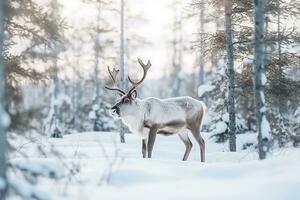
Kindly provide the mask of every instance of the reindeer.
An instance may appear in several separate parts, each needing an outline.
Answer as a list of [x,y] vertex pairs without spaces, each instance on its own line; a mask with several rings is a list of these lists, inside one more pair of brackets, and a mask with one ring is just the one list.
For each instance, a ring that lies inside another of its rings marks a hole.
[[112,87],[105,85],[106,89],[115,91],[120,95],[120,99],[118,101],[110,110],[113,117],[121,119],[124,124],[128,127],[131,132],[139,135],[142,139],[142,154],[143,158],[146,158],[146,154],[151,159],[153,147],[157,134],[167,135],[173,135],[178,134],[180,139],[182,140],[186,148],[183,158],[183,162],[187,160],[193,145],[192,144],[188,136],[188,131],[190,131],[196,140],[200,147],[200,152],[201,162],[205,162],[205,142],[200,133],[201,124],[204,115],[205,107],[204,103],[188,96],[162,99],[151,97],[144,99],[137,98],[137,88],[144,80],[151,65],[149,60],[145,65],[140,58],[138,61],[143,70],[143,76],[139,81],[135,82],[128,75],[128,80],[132,85],[126,93],[121,89],[115,86],[119,69],[118,71],[114,67],[112,72],[108,66],[109,74],[114,84]]

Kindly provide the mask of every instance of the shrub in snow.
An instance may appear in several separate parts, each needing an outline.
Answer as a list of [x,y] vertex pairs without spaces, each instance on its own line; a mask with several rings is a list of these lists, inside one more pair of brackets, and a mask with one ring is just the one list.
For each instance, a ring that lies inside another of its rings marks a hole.
[[273,142],[276,146],[283,147],[290,144],[290,145],[295,146],[295,147],[300,145],[300,124],[299,126],[300,118],[300,107],[298,107],[295,111],[290,114],[286,115],[281,115],[278,110],[270,109],[270,124],[272,131],[271,131]]
[[217,138],[216,139],[215,141],[218,143],[220,143],[225,142],[228,138],[228,124],[226,122],[222,121],[218,121],[215,126],[213,130],[212,129],[213,133],[213,137]]
[[100,102],[99,104],[95,104],[92,106],[92,110],[89,113],[89,119],[92,121],[93,125],[93,130],[96,131],[110,131],[118,129],[114,121],[108,112],[109,104],[105,102],[101,101]]
[[288,133],[289,131],[288,126],[287,128],[286,123],[282,116],[277,112],[275,114],[271,109],[270,116],[270,121],[272,128],[273,144],[275,144],[275,146],[283,147],[287,143],[289,139],[288,137],[289,133]]
[[252,147],[254,144],[255,143],[251,143],[247,142],[243,144],[242,149],[243,150],[245,150]]
[[63,167],[55,163],[47,161],[38,161],[18,160],[14,160],[9,163],[9,166],[15,169],[13,170],[17,169],[21,171],[28,182],[32,184],[37,184],[38,180],[37,181],[38,177],[45,177],[53,179],[60,179],[64,177]]
[[56,138],[62,138],[63,137],[62,134],[61,130],[57,127],[54,127],[53,131],[50,132],[52,132],[51,137]]
[[[225,142],[229,137],[228,133],[229,129],[228,124],[229,126],[229,116],[227,110],[227,92],[226,94],[227,88],[227,80],[226,82],[227,77],[225,75],[224,70],[220,67],[219,73],[204,85],[200,86],[198,89],[198,94],[205,102],[207,106],[207,111],[206,115],[209,116],[205,117],[210,119],[203,127],[204,130],[214,133],[211,136],[214,137],[216,142]],[[236,128],[237,134],[244,133],[246,130],[245,122],[242,118],[242,116],[237,114],[236,117]]]
[[292,133],[291,139],[293,143],[293,146],[300,146],[300,105],[295,112],[294,115],[294,116],[291,121],[291,125]]
[[[229,128],[229,117],[228,113],[225,113],[219,116],[217,115],[216,114],[211,123],[210,131],[213,133],[211,137],[214,137],[216,142],[219,143],[221,143],[227,141],[229,138],[229,132],[228,134]],[[236,134],[240,134],[245,133],[246,129],[246,128],[245,124],[240,115],[236,115]]]
[[8,166],[10,171],[16,174],[21,177],[23,175],[24,180],[21,178],[16,179],[12,177],[8,179],[8,185],[9,191],[13,192],[19,196],[23,199],[29,199],[48,200],[52,199],[50,191],[43,191],[39,189],[38,184],[39,184],[38,179],[42,177],[50,179],[58,180],[64,177],[64,167],[54,162],[50,162],[47,160],[40,161],[28,160],[11,160]]

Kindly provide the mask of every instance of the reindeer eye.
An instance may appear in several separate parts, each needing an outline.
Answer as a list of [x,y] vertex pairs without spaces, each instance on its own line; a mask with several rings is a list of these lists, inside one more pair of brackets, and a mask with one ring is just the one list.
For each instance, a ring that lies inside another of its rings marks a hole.
[[130,103],[130,99],[128,98],[124,98],[123,103],[127,104]]

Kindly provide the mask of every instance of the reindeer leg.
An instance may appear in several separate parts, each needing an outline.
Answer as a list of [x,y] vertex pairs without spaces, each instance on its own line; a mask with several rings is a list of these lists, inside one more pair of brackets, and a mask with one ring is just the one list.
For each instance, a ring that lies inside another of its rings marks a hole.
[[154,144],[156,138],[158,127],[159,126],[154,125],[150,128],[149,135],[147,148],[148,154],[148,158],[151,158],[152,154],[152,152]]
[[186,161],[187,160],[193,145],[190,140],[187,133],[185,132],[186,133],[182,133],[178,134],[180,139],[182,140],[185,145],[186,149],[183,157],[183,161]]
[[147,139],[143,139],[142,142],[142,152],[143,158],[146,158],[147,147],[146,143],[147,145],[146,140]]
[[194,137],[198,143],[200,147],[200,150],[201,162],[205,162],[205,142],[200,133],[200,129],[198,128],[194,128],[192,129],[191,130],[191,131]]

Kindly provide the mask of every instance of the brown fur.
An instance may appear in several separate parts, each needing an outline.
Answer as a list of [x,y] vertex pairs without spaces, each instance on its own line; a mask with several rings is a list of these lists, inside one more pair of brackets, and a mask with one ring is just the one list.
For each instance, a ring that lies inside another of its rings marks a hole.
[[200,152],[201,162],[205,162],[205,142],[200,133],[200,130],[203,117],[204,111],[203,107],[201,107],[201,108],[193,117],[188,119],[187,122],[187,127],[192,133],[194,137],[199,145],[200,149]]
[[162,130],[160,130],[156,133],[159,134],[166,136],[169,136],[175,134],[173,132],[169,132]]
[[[171,121],[167,123],[163,124],[153,124],[150,122],[144,122],[144,127],[149,128],[150,130],[149,138],[147,147],[148,153],[148,158],[150,154],[150,158],[151,157],[153,145],[155,140],[156,134],[161,134],[167,136],[176,134],[182,127],[186,126],[186,127],[192,134],[199,145],[200,149],[200,152],[201,162],[205,162],[205,142],[200,133],[200,130],[204,112],[204,108],[200,107],[198,111],[193,115],[187,118],[186,122],[184,121]],[[193,145],[188,137],[186,138],[183,137],[179,134],[180,139],[182,140],[186,147],[186,150],[184,154],[183,159],[184,161],[187,160]],[[191,109],[195,109],[193,107],[188,105],[184,103],[180,105],[185,107],[186,108]],[[143,141],[143,156],[144,154],[144,139]]]

